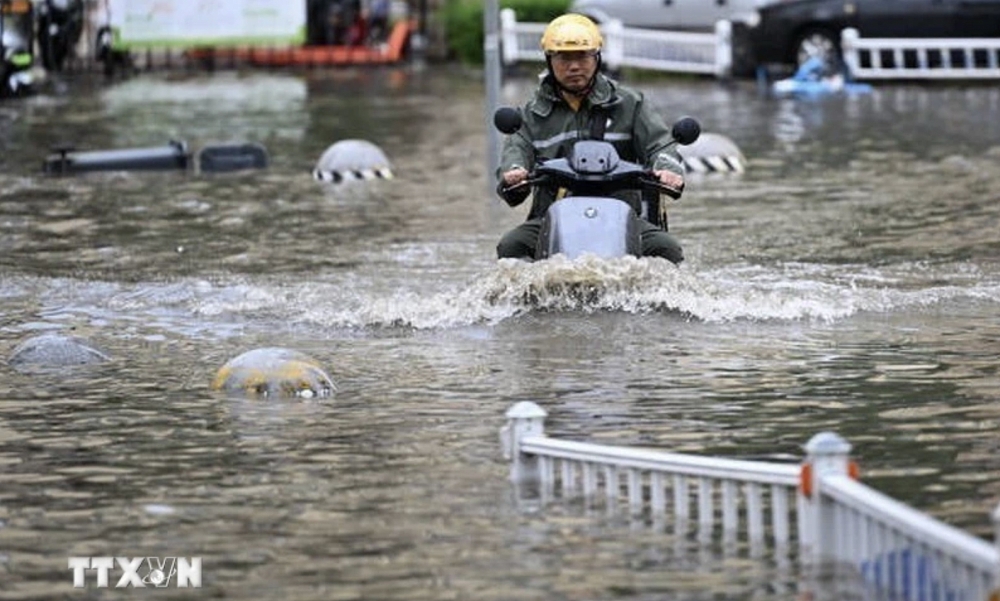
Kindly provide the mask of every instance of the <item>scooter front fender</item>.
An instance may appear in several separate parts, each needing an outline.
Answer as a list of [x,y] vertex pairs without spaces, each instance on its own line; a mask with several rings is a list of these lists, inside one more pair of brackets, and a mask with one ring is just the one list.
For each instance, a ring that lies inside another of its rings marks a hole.
[[608,258],[630,255],[641,256],[641,248],[638,219],[631,207],[626,202],[613,198],[601,197],[574,196],[564,198],[552,204],[543,218],[535,259],[543,259],[560,253],[571,259],[587,254]]

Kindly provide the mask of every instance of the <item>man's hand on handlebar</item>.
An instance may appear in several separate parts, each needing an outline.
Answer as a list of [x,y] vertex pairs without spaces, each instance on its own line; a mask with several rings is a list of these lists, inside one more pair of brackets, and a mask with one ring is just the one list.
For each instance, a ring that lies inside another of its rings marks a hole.
[[503,182],[505,186],[509,187],[523,182],[528,178],[529,172],[525,169],[521,167],[516,167],[503,173]]
[[657,170],[652,173],[659,179],[660,183],[668,187],[679,190],[682,190],[684,186],[684,177],[669,170]]
[[526,184],[528,180],[529,172],[525,169],[521,167],[516,167],[503,173],[497,188],[498,195],[508,204],[513,207],[518,205],[524,201],[530,193],[530,187]]
[[683,176],[668,170],[654,170],[653,174],[658,180],[661,185],[669,190],[668,195],[676,199],[680,196],[684,189],[685,184]]

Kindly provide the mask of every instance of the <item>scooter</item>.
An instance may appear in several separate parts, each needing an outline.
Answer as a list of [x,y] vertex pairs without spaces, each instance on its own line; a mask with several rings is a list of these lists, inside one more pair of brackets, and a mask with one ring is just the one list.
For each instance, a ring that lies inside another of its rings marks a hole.
[[0,0],[0,96],[21,96],[30,92],[34,83],[32,72],[33,58],[33,8],[30,0]]
[[[637,164],[622,160],[611,143],[601,140],[578,140],[567,157],[547,160],[537,165],[525,181],[509,186],[501,186],[497,189],[501,196],[532,186],[541,185],[563,188],[568,192],[564,197],[552,203],[543,218],[534,260],[541,260],[560,253],[571,259],[587,253],[608,259],[628,255],[641,256],[641,248],[638,219],[642,218],[666,230],[667,226],[665,212],[661,210],[661,193],[677,200],[683,191],[663,185],[651,171]],[[680,145],[691,145],[700,136],[700,125],[694,118],[686,117],[673,124],[671,133]],[[516,133],[522,125],[522,117],[517,110],[505,106],[497,110],[494,116],[494,124],[498,130],[508,135]],[[627,202],[610,195],[623,189],[653,192],[643,194],[642,208],[639,214]]]
[[85,14],[83,0],[43,0],[38,3],[38,39],[41,58],[44,68],[49,71],[58,71],[62,69],[66,61],[70,57],[82,34]]

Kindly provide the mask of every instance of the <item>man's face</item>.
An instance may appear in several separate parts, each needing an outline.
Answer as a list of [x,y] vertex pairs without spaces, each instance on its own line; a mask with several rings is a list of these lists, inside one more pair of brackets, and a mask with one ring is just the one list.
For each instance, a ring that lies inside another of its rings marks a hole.
[[558,52],[551,54],[551,63],[554,75],[559,84],[571,92],[584,92],[595,74],[598,63],[596,50],[585,51]]

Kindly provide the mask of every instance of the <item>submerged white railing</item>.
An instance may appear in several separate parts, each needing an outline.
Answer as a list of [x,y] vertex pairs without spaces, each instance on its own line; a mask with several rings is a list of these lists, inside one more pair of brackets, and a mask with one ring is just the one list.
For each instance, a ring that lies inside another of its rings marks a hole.
[[[602,58],[611,69],[630,67],[673,72],[696,73],[725,77],[732,71],[732,27],[728,21],[717,22],[714,33],[697,33],[625,28],[620,21],[614,20],[601,25],[605,43]],[[517,23],[515,12],[508,8],[500,12],[502,56],[504,64],[509,65],[522,61],[544,62],[544,56],[539,46],[539,41],[545,28],[545,23]]]
[[849,28],[842,31],[841,44],[844,60],[852,76],[857,79],[991,79],[1000,78],[1000,38],[931,39],[927,38],[904,39],[900,38],[862,38],[856,29]]
[[545,411],[532,402],[520,402],[507,412],[508,421],[500,433],[505,458],[510,461],[510,478],[520,486],[536,486],[541,502],[581,497],[588,503],[604,503],[613,508],[625,503],[632,515],[649,515],[654,521],[671,518],[677,531],[687,531],[690,520],[696,516],[700,541],[714,536],[719,516],[723,541],[732,543],[744,534],[752,557],[762,554],[770,544],[776,558],[799,559],[805,565],[835,564],[853,567],[864,582],[906,601],[985,601],[1000,593],[1000,504],[992,517],[997,533],[994,545],[921,513],[856,481],[856,469],[848,458],[852,446],[830,431],[816,435],[805,445],[807,455],[802,465],[740,460],[582,443],[548,438],[544,431]]

